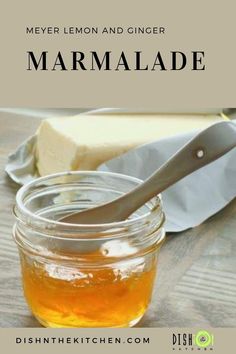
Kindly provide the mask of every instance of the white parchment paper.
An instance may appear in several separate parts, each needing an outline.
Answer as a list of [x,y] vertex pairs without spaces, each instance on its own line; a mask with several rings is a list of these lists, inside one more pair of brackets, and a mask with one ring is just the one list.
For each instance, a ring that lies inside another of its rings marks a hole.
[[[164,209],[166,216],[166,231],[173,232],[179,232],[198,225],[227,205],[230,201],[236,197],[236,149],[234,149],[219,159],[188,176],[166,190],[162,194]],[[98,170],[109,171],[130,175],[144,180],[159,167],[180,148],[198,132],[194,132],[163,139],[149,144],[144,145],[105,163],[100,166]]]

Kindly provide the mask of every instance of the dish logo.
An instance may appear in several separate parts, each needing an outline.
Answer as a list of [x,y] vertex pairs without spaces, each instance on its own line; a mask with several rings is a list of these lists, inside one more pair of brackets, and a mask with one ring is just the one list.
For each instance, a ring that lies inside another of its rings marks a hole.
[[199,351],[200,350],[213,350],[214,338],[213,334],[212,334],[205,330],[201,330],[196,333],[197,334],[189,333],[173,333],[172,338],[173,351],[174,350],[191,350],[191,351],[195,350]]

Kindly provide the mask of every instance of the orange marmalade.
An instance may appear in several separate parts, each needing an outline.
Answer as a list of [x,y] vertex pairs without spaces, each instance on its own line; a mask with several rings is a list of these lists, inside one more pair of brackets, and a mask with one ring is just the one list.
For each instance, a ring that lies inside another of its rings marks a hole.
[[126,264],[122,264],[121,268],[104,267],[101,269],[82,269],[75,267],[65,267],[61,265],[42,263],[35,261],[31,263],[27,257],[22,254],[21,261],[22,265],[23,283],[25,295],[29,305],[36,318],[45,326],[50,327],[128,327],[133,325],[138,322],[145,312],[150,301],[156,270],[156,257],[152,257],[150,261],[149,269],[144,270],[143,260],[135,260]]
[[63,222],[63,217],[94,206],[103,204],[118,197],[140,185],[142,181],[133,177],[109,172],[97,171],[70,171],[38,178],[20,188],[17,193],[15,211],[16,220],[13,230],[13,237],[18,247],[21,261],[22,279],[25,296],[32,313],[41,324],[46,327],[69,327],[73,328],[86,327],[131,327],[138,323],[146,311],[151,299],[155,277],[159,252],[165,237],[164,224],[164,217],[161,198],[157,196],[144,205],[126,220],[122,221],[102,224],[94,224],[92,219],[90,224],[72,224]]

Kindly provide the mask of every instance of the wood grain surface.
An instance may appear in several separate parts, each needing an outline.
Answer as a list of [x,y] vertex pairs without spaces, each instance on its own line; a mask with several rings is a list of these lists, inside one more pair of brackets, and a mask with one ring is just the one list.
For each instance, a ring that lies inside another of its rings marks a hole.
[[[236,199],[227,207],[198,227],[175,235],[169,235],[161,251],[159,262],[158,276],[152,302],[147,313],[138,326],[143,327],[198,327],[202,328],[209,327],[236,327]],[[38,118],[23,117],[19,115],[7,113],[0,113],[0,247],[0,327],[41,327],[31,314],[25,302],[22,290],[19,260],[16,246],[12,238],[12,228],[14,221],[12,210],[15,194],[18,186],[11,181],[4,172],[4,167],[9,153],[13,151],[22,141],[35,131],[40,122]]]

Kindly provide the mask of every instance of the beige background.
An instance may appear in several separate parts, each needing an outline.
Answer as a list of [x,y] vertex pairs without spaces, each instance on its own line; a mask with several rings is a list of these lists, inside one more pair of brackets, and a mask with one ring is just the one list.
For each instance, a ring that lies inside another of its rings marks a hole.
[[[235,107],[235,20],[235,0],[198,0],[165,1],[149,0],[143,1],[129,0],[111,1],[107,0],[93,1],[70,0],[66,1],[50,0],[43,0],[39,2],[28,0],[17,1],[11,0],[2,0],[0,24],[1,56],[0,75],[1,79],[0,92],[0,106],[63,107],[107,107],[162,108],[170,107],[174,109],[180,107]],[[143,50],[149,59],[153,58],[158,50],[164,53],[173,50],[188,52],[192,50],[205,50],[206,71],[198,71],[137,72],[95,71],[78,72],[42,71],[27,71],[27,50],[40,51],[47,50],[54,55],[60,49],[66,58],[71,50],[80,50],[85,51],[95,50],[99,53],[110,49],[117,56],[123,49],[129,58],[134,50]],[[26,26],[42,26],[166,26],[166,34],[161,36],[77,36],[50,36],[44,35],[32,36],[24,34]]]
[[[101,354],[114,353],[124,353],[134,351],[138,354],[145,353],[154,354],[159,353],[163,354],[176,353],[207,353],[220,354],[224,353],[231,354],[235,353],[235,346],[234,341],[236,329],[213,329],[209,328],[208,332],[214,335],[214,347],[213,351],[209,350],[197,350],[196,346],[192,351],[190,346],[187,351],[183,346],[181,351],[177,348],[173,351],[172,338],[173,333],[190,333],[195,334],[202,328],[168,329],[92,329],[88,330],[84,329],[13,329],[1,329],[0,336],[2,348],[7,348],[7,352],[13,354],[17,353],[31,354],[32,350],[36,354],[40,354],[43,352],[55,352],[59,354],[64,353],[69,350],[69,353],[96,353]],[[87,345],[57,344],[15,344],[15,337],[27,338],[32,337],[65,337],[94,337],[102,338],[113,337],[121,337],[123,342],[126,338],[145,337],[150,337],[150,344],[93,344]]]

